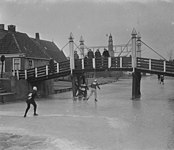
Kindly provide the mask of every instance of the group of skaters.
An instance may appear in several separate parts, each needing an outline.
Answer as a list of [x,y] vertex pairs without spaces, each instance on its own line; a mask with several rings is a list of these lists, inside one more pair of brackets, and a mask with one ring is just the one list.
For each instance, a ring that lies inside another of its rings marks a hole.
[[90,49],[89,49],[87,54],[87,58],[95,58],[106,57],[110,57],[109,51],[108,50],[104,48],[104,50],[102,54],[101,53],[98,48],[95,53]]
[[80,84],[80,86],[79,86],[76,84],[77,89],[75,93],[76,98],[80,99],[79,100],[83,99],[84,100],[88,100],[94,93],[94,99],[96,103],[97,101],[97,89],[100,89],[100,87],[96,79],[94,79],[94,80],[91,84],[90,86],[91,88],[89,96],[87,91],[89,90],[89,89],[86,83]]
[[[80,85],[77,90],[76,92],[76,96],[81,99],[82,97],[84,101],[85,100],[88,100],[94,93],[94,99],[96,103],[97,101],[97,88],[100,89],[100,87],[96,79],[91,83],[91,86],[90,84],[91,90],[89,95],[88,97],[87,90],[89,90],[89,89],[86,83]],[[32,115],[37,116],[38,116],[37,111],[37,105],[35,101],[35,98],[40,96],[39,95],[37,92],[37,88],[35,85],[32,90],[33,91],[29,93],[27,98],[26,101],[27,106],[24,114],[24,118],[26,117],[28,112],[30,108],[30,105],[33,105],[34,109],[34,114]]]
[[164,85],[164,75],[162,75],[158,74],[158,83]]

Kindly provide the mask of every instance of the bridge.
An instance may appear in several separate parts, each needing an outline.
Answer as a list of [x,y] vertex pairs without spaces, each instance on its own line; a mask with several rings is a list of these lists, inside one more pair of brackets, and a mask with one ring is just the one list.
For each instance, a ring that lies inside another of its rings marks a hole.
[[[19,80],[24,79],[29,81],[30,82],[42,81],[65,76],[70,75],[74,76],[77,74],[82,74],[86,72],[103,71],[107,70],[108,71],[129,71],[133,73],[132,95],[133,99],[139,97],[140,95],[141,94],[137,91],[140,90],[140,80],[138,76],[141,72],[148,73],[165,75],[166,76],[170,76],[174,77],[174,62],[158,59],[144,58],[138,53],[139,51],[141,42],[142,42],[140,38],[138,38],[135,29],[132,31],[131,46],[131,55],[129,56],[120,56],[121,52],[118,56],[109,57],[93,58],[89,58],[83,57],[79,59],[74,59],[74,46],[73,48],[74,43],[71,34],[69,39],[70,55],[70,60],[64,61],[65,62],[56,63],[55,62],[53,66],[48,65],[42,66],[35,68],[24,70],[18,70],[14,72],[14,76],[15,74]],[[126,45],[130,45],[129,43]],[[71,79],[74,80],[74,78]]]
[[[75,67],[73,71],[73,73],[91,72],[98,71],[106,71],[104,70],[113,71],[133,71],[132,62],[132,58],[130,57],[110,57],[106,58],[100,57],[102,58],[82,59],[75,60]],[[18,79],[25,79],[31,81],[45,80],[66,76],[71,74],[70,64],[70,60],[58,63],[54,63],[54,68],[52,72],[49,65],[48,65],[30,69],[26,70],[18,70],[16,71],[16,75]],[[137,65],[136,70],[142,72],[156,74],[161,74],[167,76],[173,76],[174,78],[174,63],[170,61],[146,58],[139,58],[138,56],[136,61]]]

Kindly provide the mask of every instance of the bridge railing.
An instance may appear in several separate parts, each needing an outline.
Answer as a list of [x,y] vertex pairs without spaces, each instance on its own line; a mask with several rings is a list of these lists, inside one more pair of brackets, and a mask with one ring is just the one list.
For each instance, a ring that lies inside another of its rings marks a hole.
[[54,63],[54,66],[47,65],[45,66],[40,66],[38,67],[25,70],[17,70],[13,71],[14,76],[16,76],[18,80],[19,79],[28,79],[39,78],[55,74],[56,73],[60,73],[68,71],[70,71],[70,61],[68,61],[70,60],[58,63]]
[[[125,68],[132,68],[132,62],[131,57],[122,57],[122,67]],[[120,58],[121,60],[121,57]]]
[[89,59],[91,58],[80,59],[76,59],[75,62],[75,69],[78,70],[84,69],[87,70],[95,69],[99,70],[102,69],[100,70],[106,69],[123,68],[131,68],[132,66],[131,61],[131,57],[109,57],[107,58],[101,57],[99,58],[95,58]]
[[145,70],[154,71],[159,72],[172,73],[174,74],[174,62],[167,61],[163,60],[152,59],[146,58],[139,58],[138,56],[137,61],[137,68]]
[[174,73],[174,62],[168,61],[166,63],[166,72],[170,72]]
[[[75,70],[84,70],[88,71],[96,69],[97,70],[103,70],[107,69],[116,70],[130,70],[131,67],[132,69],[131,57],[112,57],[106,58],[100,57],[102,58],[95,58],[91,59],[87,58],[83,59],[79,59],[75,60]],[[54,63],[54,65],[52,66],[48,65],[30,69],[26,70],[18,70],[14,72],[14,75],[16,75],[18,79],[29,79],[47,77],[51,75],[53,75],[57,73],[62,73],[69,72],[70,70],[70,60],[58,63]],[[144,58],[139,58],[138,56],[137,61],[137,68],[147,72],[151,72],[171,74],[174,75],[174,62],[167,61],[154,59]]]
[[60,71],[60,73],[63,72],[71,70],[70,69],[70,60],[66,60],[68,61],[59,62],[61,63],[56,63],[56,68],[58,74]]

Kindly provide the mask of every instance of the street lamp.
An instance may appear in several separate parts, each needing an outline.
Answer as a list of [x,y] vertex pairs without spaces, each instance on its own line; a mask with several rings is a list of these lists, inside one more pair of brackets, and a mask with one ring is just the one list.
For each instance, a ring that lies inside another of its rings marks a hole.
[[4,54],[3,56],[2,54],[1,59],[2,64],[1,69],[1,78],[3,78],[3,69],[5,58]]

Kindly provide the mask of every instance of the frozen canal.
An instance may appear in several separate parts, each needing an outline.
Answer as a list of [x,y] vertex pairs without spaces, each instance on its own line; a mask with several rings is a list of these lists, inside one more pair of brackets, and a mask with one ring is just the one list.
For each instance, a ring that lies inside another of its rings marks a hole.
[[158,84],[156,76],[144,78],[142,79],[141,86],[142,98],[138,101],[131,101],[131,79],[121,79],[117,82],[101,86],[101,90],[98,93],[98,103],[94,102],[93,97],[86,102],[82,101],[73,102],[71,99],[71,92],[54,95],[52,98],[41,101],[37,101],[38,105],[38,110],[39,116],[33,118],[33,108],[30,109],[28,117],[24,118],[22,117],[26,107],[25,102],[21,102],[10,104],[0,105],[0,150],[174,150],[174,79],[165,79],[165,84],[163,85]]

